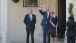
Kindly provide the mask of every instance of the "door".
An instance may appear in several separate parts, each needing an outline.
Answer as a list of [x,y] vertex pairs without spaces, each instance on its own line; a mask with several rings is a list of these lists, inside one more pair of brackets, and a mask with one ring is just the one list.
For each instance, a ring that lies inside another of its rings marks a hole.
[[59,30],[58,34],[59,32],[59,36],[57,37],[62,38],[64,38],[66,26],[65,27],[66,19],[66,0],[58,0],[58,15],[59,27],[58,32]]

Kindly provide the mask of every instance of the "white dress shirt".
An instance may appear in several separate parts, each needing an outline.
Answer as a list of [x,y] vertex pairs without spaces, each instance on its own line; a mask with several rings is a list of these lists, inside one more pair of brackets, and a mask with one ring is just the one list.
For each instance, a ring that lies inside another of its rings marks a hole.
[[49,12],[47,12],[47,20],[49,17]]
[[40,11],[42,8],[39,8]]

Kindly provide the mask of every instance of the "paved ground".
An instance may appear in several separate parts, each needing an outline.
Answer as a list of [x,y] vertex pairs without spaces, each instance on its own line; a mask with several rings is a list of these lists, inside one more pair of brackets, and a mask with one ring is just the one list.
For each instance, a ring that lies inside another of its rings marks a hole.
[[2,43],[2,40],[0,38],[0,43]]
[[[57,41],[59,42],[57,43],[67,43],[67,42],[61,39]],[[35,43],[44,43],[41,41],[35,40]],[[14,43],[27,43],[25,42],[11,42]],[[31,43],[31,42],[30,41],[30,43]],[[50,41],[50,43],[51,43],[51,42]]]
[[[61,39],[57,41],[59,42],[57,43],[67,43],[67,42]],[[12,43],[25,43],[27,42],[16,41],[12,41]],[[44,43],[41,41],[35,40],[35,43]],[[2,43],[1,40],[0,38],[0,43]],[[30,41],[30,43],[31,43],[31,42]]]

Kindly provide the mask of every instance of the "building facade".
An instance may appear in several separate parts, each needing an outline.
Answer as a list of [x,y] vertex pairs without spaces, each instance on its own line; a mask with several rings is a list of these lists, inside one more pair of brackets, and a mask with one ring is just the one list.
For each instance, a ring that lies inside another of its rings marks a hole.
[[[23,0],[19,0],[19,2],[17,3],[12,2],[12,0],[9,0],[10,4],[9,5],[10,8],[9,11],[10,9],[9,13],[10,11],[9,16],[9,20],[10,24],[9,22],[11,34],[11,40],[14,41],[25,41],[26,39],[26,27],[24,23],[23,22],[25,16],[28,12],[28,9],[31,8],[33,9],[33,12],[36,16],[36,22],[37,20],[36,24],[35,35],[34,33],[35,37],[34,35],[35,39],[35,40],[39,40],[40,42],[40,38],[42,41],[42,36],[38,36],[43,33],[41,33],[42,31],[42,26],[40,25],[42,20],[42,16],[43,17],[39,12],[39,7],[28,7],[23,7]],[[42,10],[43,9],[45,11],[47,6],[51,7],[50,8],[50,11],[54,11],[56,15],[58,15],[57,12],[58,12],[57,9],[58,7],[56,6],[58,5],[57,2],[59,1],[55,0],[38,0],[38,6],[39,6],[40,2],[43,6]]]
[[[9,43],[14,41],[25,42],[26,40],[26,28],[25,30],[26,27],[24,23],[23,24],[23,20],[25,16],[28,12],[28,9],[31,8],[33,9],[33,12],[36,16],[37,21],[36,24],[35,35],[34,33],[35,37],[34,35],[35,39],[35,40],[42,41],[43,40],[42,37],[43,39],[42,32],[42,26],[40,25],[42,20],[42,16],[43,17],[39,12],[39,7],[27,7],[23,7],[23,0],[18,0],[20,1],[16,3],[11,0],[0,0],[0,34],[2,39],[2,43]],[[39,6],[41,3],[43,7],[41,8],[45,11],[47,6],[51,7],[50,8],[50,11],[54,11],[57,16],[58,16],[58,0],[38,0],[38,6]],[[74,11],[73,9],[74,13],[75,14],[76,14],[75,10],[76,12],[75,8],[76,9],[75,5],[76,1],[76,0],[66,0],[66,20],[67,22],[67,18],[69,15],[68,10],[67,9],[70,2],[72,2],[74,5]]]
[[[39,13],[39,7],[23,7],[23,0],[19,0],[19,2],[16,3],[11,0],[7,0],[5,1],[5,0],[0,0],[1,3],[0,3],[0,5],[2,5],[0,6],[0,12],[2,13],[0,15],[1,15],[0,17],[2,18],[0,18],[1,20],[0,21],[1,24],[0,23],[2,30],[0,30],[1,35],[2,39],[3,40],[2,43],[4,43],[7,42],[7,40],[11,39],[11,41],[20,41],[20,42],[25,42],[26,41],[26,29],[25,28],[26,28],[25,24],[23,23],[23,20],[25,16],[28,13],[28,9],[31,8],[33,9],[33,13],[36,15],[37,22],[36,22],[36,29],[35,29],[35,34],[34,34],[35,36],[34,37],[35,37],[35,40],[42,41],[42,26],[40,25],[42,20],[42,15]],[[42,9],[45,11],[46,9],[45,9],[48,6],[50,7],[50,11],[54,11],[56,15],[58,15],[58,1],[57,0],[37,0],[38,1],[38,6],[40,5],[40,2],[43,5],[43,8]],[[4,14],[3,11],[5,11]],[[4,41],[5,38],[5,41]],[[3,6],[1,7],[1,6]],[[3,22],[5,22],[3,23]],[[3,26],[5,26],[3,27]],[[8,30],[10,30],[8,31]],[[5,31],[7,31],[5,32]],[[10,35],[8,36],[8,35]],[[7,38],[7,37],[9,37]],[[10,38],[8,39],[8,38]],[[4,29],[3,29],[4,28]],[[3,31],[2,30],[3,30]],[[3,33],[4,32],[4,33]],[[7,40],[6,39],[7,39]]]

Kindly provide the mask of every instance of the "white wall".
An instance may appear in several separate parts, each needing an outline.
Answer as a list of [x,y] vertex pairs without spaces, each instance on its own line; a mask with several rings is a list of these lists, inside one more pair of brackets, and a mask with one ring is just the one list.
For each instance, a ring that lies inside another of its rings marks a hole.
[[70,1],[71,2],[73,1],[71,0],[66,0],[66,22],[68,19],[69,15],[68,10]]
[[73,11],[75,20],[76,22],[76,0],[73,0],[73,4],[74,6]]
[[68,10],[70,1],[72,3],[73,3],[74,6],[73,11],[75,20],[76,22],[76,0],[66,0],[66,22],[68,19],[69,15]]

